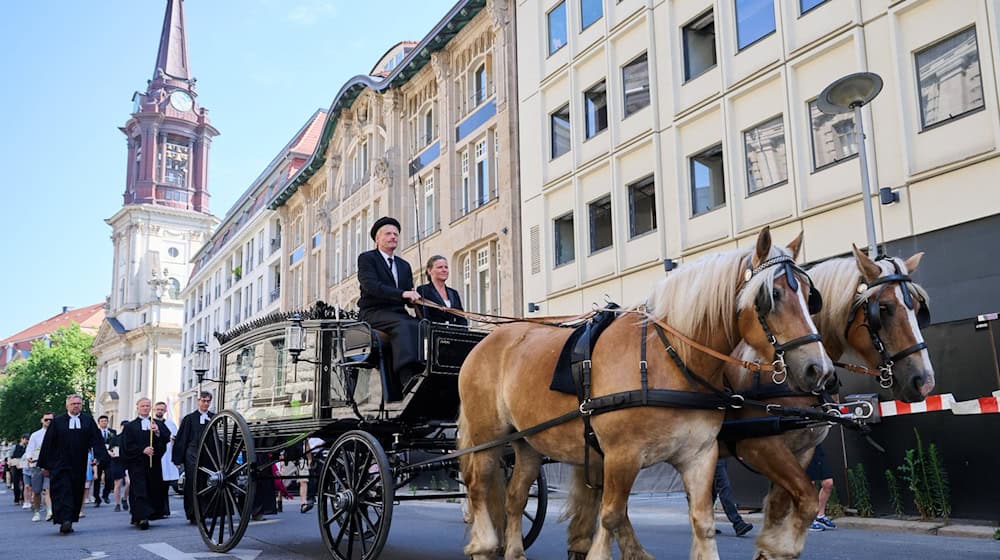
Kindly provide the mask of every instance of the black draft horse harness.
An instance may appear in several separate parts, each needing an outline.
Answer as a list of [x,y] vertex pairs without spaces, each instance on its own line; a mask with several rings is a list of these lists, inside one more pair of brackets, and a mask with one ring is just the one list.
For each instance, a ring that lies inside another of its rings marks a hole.
[[[857,289],[859,296],[875,286],[882,286],[872,297],[860,299],[852,306],[850,314],[852,318],[859,309],[863,308],[865,321],[862,325],[867,329],[874,348],[880,355],[881,361],[878,366],[880,386],[885,389],[892,387],[894,378],[892,368],[895,363],[912,354],[928,348],[924,340],[891,355],[879,335],[882,325],[879,302],[882,293],[892,285],[898,285],[901,290],[904,305],[910,310],[914,309],[913,296],[911,292],[912,277],[904,273],[894,259],[884,255],[876,260],[887,260],[894,267],[894,273],[874,279],[870,284],[860,283]],[[920,303],[920,307],[916,315],[918,327],[922,329],[930,323],[930,312],[926,301],[915,290],[913,291]],[[846,340],[850,326],[850,322],[843,333]],[[844,367],[845,365],[835,361],[836,366]]]

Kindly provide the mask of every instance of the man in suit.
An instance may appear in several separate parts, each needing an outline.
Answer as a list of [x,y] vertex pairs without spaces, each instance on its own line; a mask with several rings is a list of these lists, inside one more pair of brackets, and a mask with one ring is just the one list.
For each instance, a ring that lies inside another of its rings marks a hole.
[[184,417],[179,427],[173,446],[171,460],[176,466],[184,465],[184,508],[187,520],[192,524],[196,523],[194,507],[194,481],[197,474],[197,462],[198,450],[202,434],[205,428],[214,414],[208,410],[212,402],[212,394],[203,390],[199,395],[198,402],[198,408]]
[[132,523],[144,530],[149,528],[149,521],[163,518],[165,514],[163,508],[166,485],[162,478],[161,459],[170,440],[170,432],[163,421],[150,417],[151,405],[150,399],[143,397],[138,400],[136,405],[138,416],[122,429],[122,457],[130,478],[129,500]]
[[[113,482],[108,474],[109,460],[97,462],[97,471],[93,485],[93,492],[94,506],[99,507],[103,498],[104,503],[110,503],[109,497],[113,484]],[[98,417],[97,424],[102,436],[106,449],[117,435],[115,430],[108,427],[109,419],[107,415],[102,415]],[[102,493],[101,489],[102,480],[104,484],[104,489]]]
[[382,217],[373,224],[369,234],[376,244],[375,249],[361,253],[358,257],[358,277],[360,285],[359,312],[360,319],[389,335],[392,352],[393,369],[399,375],[400,383],[405,387],[407,381],[423,369],[423,364],[418,358],[419,322],[408,313],[405,306],[417,302],[421,295],[414,290],[412,270],[408,262],[394,255],[400,233],[400,223],[392,217]]
[[50,477],[50,488],[52,507],[52,522],[60,526],[59,533],[66,534],[73,532],[72,524],[79,521],[79,515],[84,501],[86,474],[88,467],[88,450],[93,450],[95,458],[102,461],[109,459],[106,449],[96,422],[88,415],[81,413],[83,402],[81,395],[73,394],[66,398],[66,413],[54,419],[45,433],[38,459],[38,464],[44,476]]

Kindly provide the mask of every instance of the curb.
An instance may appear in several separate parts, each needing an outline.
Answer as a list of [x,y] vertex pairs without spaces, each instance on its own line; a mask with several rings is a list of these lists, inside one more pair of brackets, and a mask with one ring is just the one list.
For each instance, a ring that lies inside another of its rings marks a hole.
[[[993,539],[997,528],[989,525],[957,524],[950,524],[940,521],[927,521],[881,518],[867,518],[848,516],[833,519],[839,528],[923,534],[956,537],[964,537]],[[763,527],[763,513],[752,513],[743,515],[744,519],[752,523],[757,527]],[[728,520],[724,514],[716,513],[716,522],[728,525]]]

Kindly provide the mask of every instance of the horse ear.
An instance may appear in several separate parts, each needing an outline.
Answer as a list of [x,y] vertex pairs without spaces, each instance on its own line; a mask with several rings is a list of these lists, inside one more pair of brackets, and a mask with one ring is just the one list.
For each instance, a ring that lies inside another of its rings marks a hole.
[[755,264],[759,263],[767,259],[772,246],[772,241],[769,226],[765,226],[761,231],[758,236],[756,244],[756,253],[755,251],[756,259]]
[[804,231],[800,231],[800,233],[786,246],[792,253],[793,258],[797,260],[799,255],[803,238]]
[[858,268],[866,282],[871,282],[878,278],[881,274],[881,268],[862,251],[858,249],[856,245],[852,243],[852,248]]
[[924,252],[919,252],[906,259],[905,263],[908,273],[912,274],[918,267],[924,255]]

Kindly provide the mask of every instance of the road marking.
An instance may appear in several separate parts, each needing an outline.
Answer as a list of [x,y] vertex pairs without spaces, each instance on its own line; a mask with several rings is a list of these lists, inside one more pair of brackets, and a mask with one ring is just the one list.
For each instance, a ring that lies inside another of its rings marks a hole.
[[100,560],[109,557],[106,553],[102,551],[87,551],[91,555],[81,560]]
[[188,560],[218,558],[228,558],[235,557],[241,560],[255,560],[262,552],[262,550],[246,549],[234,549],[228,553],[219,553],[204,551],[189,553],[184,552],[166,543],[161,543],[140,544],[140,546],[144,549],[166,560]]

